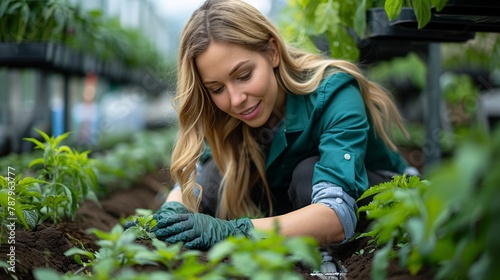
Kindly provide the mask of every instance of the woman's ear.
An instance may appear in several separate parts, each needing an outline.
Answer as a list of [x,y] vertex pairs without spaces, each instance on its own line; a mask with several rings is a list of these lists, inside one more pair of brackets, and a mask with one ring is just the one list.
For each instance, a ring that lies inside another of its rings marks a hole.
[[271,61],[273,68],[274,68],[278,67],[280,63],[280,59],[277,41],[276,40],[273,36],[269,40],[269,53]]

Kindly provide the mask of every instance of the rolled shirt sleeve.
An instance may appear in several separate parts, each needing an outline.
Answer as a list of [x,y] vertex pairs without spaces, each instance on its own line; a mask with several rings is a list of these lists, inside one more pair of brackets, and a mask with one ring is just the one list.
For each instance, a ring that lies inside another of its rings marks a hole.
[[353,237],[357,222],[357,218],[356,214],[357,208],[356,201],[340,187],[334,184],[327,182],[321,182],[313,186],[311,201],[312,204],[322,204],[332,209],[338,216],[342,224],[345,236],[345,239],[340,244],[346,243],[348,241]]

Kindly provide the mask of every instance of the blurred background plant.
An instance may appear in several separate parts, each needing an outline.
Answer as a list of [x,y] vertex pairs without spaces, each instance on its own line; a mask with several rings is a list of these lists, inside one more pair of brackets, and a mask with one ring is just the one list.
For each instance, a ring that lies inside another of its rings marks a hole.
[[403,6],[409,6],[413,9],[419,24],[419,28],[423,28],[429,21],[431,17],[431,3],[439,12],[449,0],[418,0],[414,1],[396,0],[358,0],[354,1],[342,0],[289,0],[288,5],[283,13],[280,24],[288,41],[295,42],[311,51],[317,51],[317,42],[320,37],[326,38],[328,42],[328,49],[332,57],[352,60],[356,60],[359,56],[359,50],[356,43],[361,39],[365,38],[367,33],[367,17],[366,12],[371,8],[383,6],[390,20],[397,18],[400,14]]
[[493,132],[491,137],[482,130],[478,130],[459,139],[456,154],[430,173],[428,180],[422,181],[417,177],[397,177],[391,181],[370,188],[361,198],[373,195],[373,201],[368,205],[360,208],[358,212],[364,212],[373,223],[369,231],[360,235],[370,237],[376,248],[372,272],[372,279],[385,279],[389,259],[397,259],[402,266],[408,268],[411,273],[415,274],[425,267],[431,267],[435,272],[435,279],[495,279],[500,271],[496,264],[500,261],[499,249],[500,243],[495,237],[500,224],[497,218],[500,213],[500,206],[495,202],[500,192],[500,175],[490,171],[500,169],[500,127]]
[[50,0],[40,1],[18,0],[4,0],[0,5],[0,42],[22,43],[27,42],[51,42],[64,44],[79,52],[91,54],[104,61],[116,60],[122,62],[125,66],[135,68],[156,65],[164,60],[161,54],[154,48],[149,39],[142,34],[140,30],[132,28],[124,28],[117,18],[106,16],[99,10],[86,10],[68,0]]

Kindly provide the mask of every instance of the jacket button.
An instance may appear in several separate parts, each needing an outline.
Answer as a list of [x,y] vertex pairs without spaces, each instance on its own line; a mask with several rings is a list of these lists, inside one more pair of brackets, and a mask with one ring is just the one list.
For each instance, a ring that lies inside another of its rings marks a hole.
[[344,159],[346,160],[350,160],[351,159],[351,155],[346,153],[345,155],[344,153]]

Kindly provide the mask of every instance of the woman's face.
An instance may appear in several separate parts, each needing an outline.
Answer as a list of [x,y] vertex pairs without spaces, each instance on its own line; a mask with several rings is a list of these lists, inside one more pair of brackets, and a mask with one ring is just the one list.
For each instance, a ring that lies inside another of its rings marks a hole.
[[239,119],[252,127],[261,127],[267,122],[274,110],[278,112],[283,112],[285,101],[285,93],[278,85],[273,69],[279,65],[279,58],[274,39],[270,39],[271,50],[267,53],[263,53],[249,50],[237,44],[210,43],[209,48],[196,58],[195,62],[203,83],[208,90],[213,101],[218,108],[233,117]]

